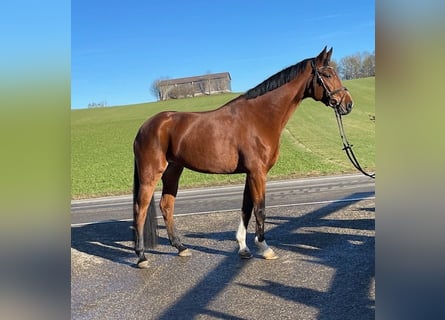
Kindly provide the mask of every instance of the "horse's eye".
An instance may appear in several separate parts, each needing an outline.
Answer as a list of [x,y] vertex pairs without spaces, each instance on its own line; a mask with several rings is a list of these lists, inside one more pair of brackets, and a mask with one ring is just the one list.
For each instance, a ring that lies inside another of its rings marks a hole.
[[323,76],[327,78],[331,78],[333,76],[331,74],[327,73],[323,73]]

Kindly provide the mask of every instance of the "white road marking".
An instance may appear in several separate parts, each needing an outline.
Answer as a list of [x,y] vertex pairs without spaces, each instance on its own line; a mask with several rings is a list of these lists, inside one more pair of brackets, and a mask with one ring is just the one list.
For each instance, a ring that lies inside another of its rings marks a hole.
[[[266,208],[279,208],[299,206],[306,206],[324,204],[347,202],[376,199],[374,195],[370,197],[356,197],[341,199],[310,202],[296,203],[289,204],[277,205],[266,206]],[[228,209],[209,211],[195,212],[189,213],[175,214],[174,217],[190,216],[199,215],[219,213],[228,212],[235,212],[239,215],[241,208],[236,208],[232,209]],[[126,222],[134,220],[131,217],[130,219],[112,220],[98,221],[81,223],[71,224],[71,227],[79,227],[92,224],[96,224],[118,222]],[[162,218],[162,216],[158,216],[158,219]]]

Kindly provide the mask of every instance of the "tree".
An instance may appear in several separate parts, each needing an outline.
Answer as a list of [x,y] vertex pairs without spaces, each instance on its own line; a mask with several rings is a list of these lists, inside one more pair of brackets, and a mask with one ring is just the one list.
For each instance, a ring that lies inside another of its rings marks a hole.
[[371,76],[375,76],[375,54],[373,53],[363,52],[365,53],[357,53],[353,55],[347,56],[341,59],[338,67],[341,77],[346,80],[367,77]]
[[103,101],[99,102],[92,102],[88,104],[88,108],[99,108],[106,107],[108,106],[107,101]]
[[161,81],[161,79],[157,79],[153,81],[150,87],[150,91],[151,93],[158,101],[161,100],[162,96],[161,97],[161,92],[159,84]]
[[364,77],[375,76],[375,54],[374,52],[371,54],[365,54],[362,61],[362,74]]
[[170,89],[168,87],[160,85],[162,81],[164,81],[170,79],[170,77],[166,76],[167,77],[162,77],[154,80],[151,85],[150,88],[150,92],[158,101],[166,99],[165,98],[165,97]]
[[339,70],[342,76],[342,78],[346,80],[358,78],[359,76],[361,64],[361,59],[360,54],[356,54],[354,55],[348,56],[341,59],[340,62]]

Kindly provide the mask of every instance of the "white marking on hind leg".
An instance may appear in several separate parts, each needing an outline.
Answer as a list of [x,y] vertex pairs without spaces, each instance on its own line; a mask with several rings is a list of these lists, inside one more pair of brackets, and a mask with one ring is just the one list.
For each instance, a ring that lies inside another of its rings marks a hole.
[[249,249],[246,244],[246,239],[247,231],[244,225],[242,217],[241,219],[236,236],[236,238],[240,247],[238,253],[241,258],[248,258],[252,257],[252,255]]
[[260,251],[260,253],[265,259],[270,260],[277,259],[278,257],[275,253],[267,244],[265,240],[261,242],[258,241],[258,237],[255,237],[255,244],[259,247]]

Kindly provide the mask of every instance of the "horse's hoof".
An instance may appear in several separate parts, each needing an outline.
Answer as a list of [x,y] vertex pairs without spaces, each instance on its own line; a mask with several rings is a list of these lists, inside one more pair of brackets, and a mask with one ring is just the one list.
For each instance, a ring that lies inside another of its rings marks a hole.
[[191,251],[189,249],[186,249],[179,251],[178,255],[182,257],[188,257],[192,255]]
[[274,260],[278,258],[278,254],[277,256],[274,251],[271,249],[269,248],[263,252],[262,255],[264,259],[269,260]]
[[243,249],[245,250],[240,250],[238,253],[241,258],[244,259],[248,259],[252,257],[253,256],[251,252],[247,249]]
[[141,260],[143,261],[139,261],[137,265],[139,267],[137,268],[143,269],[147,269],[149,265],[147,260]]

